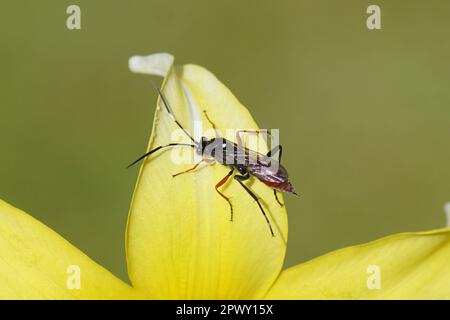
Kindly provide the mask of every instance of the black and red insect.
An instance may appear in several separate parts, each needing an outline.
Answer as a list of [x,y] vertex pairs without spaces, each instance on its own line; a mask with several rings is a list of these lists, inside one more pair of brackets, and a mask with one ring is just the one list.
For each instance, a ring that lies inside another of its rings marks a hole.
[[[241,134],[245,133],[254,134],[259,134],[259,130],[236,130],[236,143],[226,139],[220,136],[215,125],[208,116],[205,110],[203,111],[206,118],[216,132],[216,137],[209,139],[203,136],[200,141],[196,141],[182,125],[178,121],[174,115],[166,98],[158,87],[154,85],[155,89],[160,97],[169,115],[176,124],[193,143],[169,143],[165,145],[161,145],[149,151],[130,164],[127,168],[132,166],[141,160],[164,148],[180,146],[193,148],[202,159],[191,168],[173,175],[175,177],[181,174],[194,171],[201,163],[205,162],[210,164],[215,162],[230,167],[229,173],[215,185],[215,189],[220,196],[226,200],[230,208],[230,220],[233,221],[233,206],[230,200],[231,199],[218,189],[225,184],[235,171],[239,172],[233,177],[256,202],[264,217],[269,227],[271,235],[274,236],[274,232],[269,218],[255,193],[243,182],[254,176],[263,183],[273,189],[274,193],[275,199],[280,206],[284,205],[278,200],[277,191],[283,191],[297,195],[292,184],[289,180],[288,171],[281,165],[282,145],[277,145],[265,155],[247,148],[242,143]],[[274,154],[278,154],[277,158]]]

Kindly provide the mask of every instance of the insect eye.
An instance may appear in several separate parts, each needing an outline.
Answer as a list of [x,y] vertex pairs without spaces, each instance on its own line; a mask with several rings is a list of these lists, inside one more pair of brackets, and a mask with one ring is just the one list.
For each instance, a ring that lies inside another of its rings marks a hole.
[[237,168],[240,174],[245,174],[247,171],[245,167],[241,165],[240,164]]

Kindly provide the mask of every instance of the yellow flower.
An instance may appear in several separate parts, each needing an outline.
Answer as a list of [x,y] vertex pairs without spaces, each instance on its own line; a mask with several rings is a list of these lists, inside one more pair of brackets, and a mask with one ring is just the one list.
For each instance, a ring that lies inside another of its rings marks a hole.
[[[283,271],[282,267],[287,243],[287,212],[275,202],[271,189],[257,181],[250,182],[251,187],[261,198],[272,222],[276,236],[272,238],[257,206],[237,183],[228,183],[224,190],[231,198],[235,208],[234,221],[229,222],[229,205],[215,193],[214,186],[229,171],[224,166],[215,165],[173,178],[171,175],[187,168],[170,160],[171,151],[162,151],[143,161],[131,205],[126,234],[128,271],[133,286],[122,282],[51,230],[28,215],[0,200],[0,298],[47,298],[51,299],[90,298],[223,299],[242,299],[265,298],[271,299],[354,298],[450,298],[450,228],[428,232],[398,234],[363,245],[342,249]],[[234,140],[233,134],[226,131],[227,128],[258,128],[250,114],[223,84],[204,68],[194,65],[172,66],[173,58],[170,54],[157,54],[147,57],[136,57],[130,60],[130,67],[134,71],[164,76],[163,89],[175,113],[188,130],[193,130],[193,121],[204,121],[202,110],[206,110],[226,138]],[[173,141],[171,133],[176,127],[162,107],[158,104],[149,149]],[[193,153],[191,149],[180,148],[176,151],[184,158]],[[70,285],[76,269],[78,285]]]

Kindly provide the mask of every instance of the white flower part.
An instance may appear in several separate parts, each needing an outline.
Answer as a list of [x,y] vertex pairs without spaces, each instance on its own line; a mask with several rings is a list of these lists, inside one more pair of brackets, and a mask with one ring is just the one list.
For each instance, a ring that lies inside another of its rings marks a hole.
[[450,227],[450,202],[449,202],[445,204],[444,208],[446,215],[447,221],[446,226],[449,227]]
[[152,75],[156,75],[160,76],[165,77],[169,71],[173,63],[174,58],[171,54],[167,53],[157,53],[152,55],[144,56],[132,56],[129,60],[129,68],[132,72]]
[[203,132],[201,116],[200,111],[199,113],[200,108],[197,104],[191,92],[188,87],[188,86],[183,83],[181,83],[184,95],[185,95],[188,107],[189,107],[189,112],[191,115],[193,123],[192,122],[192,127],[194,139],[199,140],[202,135]]

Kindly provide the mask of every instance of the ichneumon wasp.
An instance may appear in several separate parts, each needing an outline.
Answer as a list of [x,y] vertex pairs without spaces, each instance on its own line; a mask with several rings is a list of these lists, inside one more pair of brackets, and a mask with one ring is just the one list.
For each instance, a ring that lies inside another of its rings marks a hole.
[[[271,235],[274,236],[274,232],[269,219],[259,199],[255,194],[244,182],[253,176],[269,187],[273,189],[275,198],[280,207],[284,205],[278,200],[277,191],[282,191],[298,195],[295,191],[289,179],[287,170],[281,165],[282,145],[277,145],[265,155],[247,148],[242,143],[241,134],[245,133],[250,134],[259,134],[259,130],[236,130],[236,143],[226,139],[220,136],[214,123],[209,117],[205,110],[203,111],[206,118],[216,133],[216,137],[209,139],[203,136],[201,137],[200,141],[196,141],[182,125],[178,121],[172,111],[166,97],[154,83],[153,85],[162,101],[168,114],[175,123],[193,143],[169,143],[152,149],[137,159],[126,168],[128,168],[158,151],[162,149],[178,146],[193,148],[202,159],[189,169],[173,175],[175,177],[181,174],[192,172],[203,162],[210,164],[215,162],[230,167],[230,171],[215,185],[215,189],[220,196],[228,202],[230,209],[230,220],[233,221],[233,206],[230,200],[231,199],[218,189],[225,184],[235,171],[239,172],[233,177],[256,202],[266,221],[269,227]],[[278,153],[278,158],[273,156]]]

